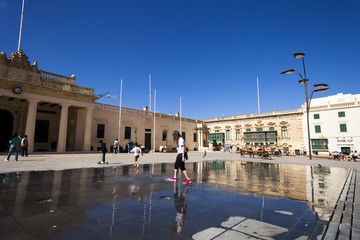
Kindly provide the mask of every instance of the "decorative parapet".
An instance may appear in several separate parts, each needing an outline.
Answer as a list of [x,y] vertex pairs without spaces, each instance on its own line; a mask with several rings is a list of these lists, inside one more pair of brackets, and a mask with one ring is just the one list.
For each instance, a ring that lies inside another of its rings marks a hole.
[[0,52],[0,79],[10,82],[18,82],[31,85],[39,86],[52,89],[90,96],[94,96],[94,89],[85,87],[79,86],[75,84],[76,79],[74,74],[71,78],[64,76],[44,71],[38,69],[38,64],[36,60],[31,66],[28,57],[20,50],[17,52],[13,52],[11,56],[8,59],[5,52]]
[[[151,117],[154,117],[154,112],[152,112],[136,109],[124,107],[121,107],[121,112],[124,113],[129,113],[134,114]],[[95,103],[94,106],[95,108],[100,109],[116,111],[120,112],[118,111],[120,110],[119,106],[102,103]],[[156,113],[155,117],[165,119],[180,121],[180,117],[166,114],[158,113]],[[181,120],[181,121],[186,122],[195,123],[202,122],[197,120],[182,117]]]
[[44,87],[60,90],[78,94],[81,94],[90,96],[94,96],[94,89],[75,85],[75,76],[72,78],[67,77],[56,74],[51,73],[40,70],[41,76],[41,86]]
[[43,79],[51,80],[63,83],[72,84],[70,85],[75,85],[76,78],[75,78],[74,74],[72,78],[71,78],[64,76],[48,72],[40,70],[42,80]]
[[302,111],[301,107],[300,109],[290,109],[274,111],[264,112],[259,113],[247,114],[231,116],[222,117],[210,118],[203,119],[201,120],[205,122],[220,121],[224,121],[228,120],[241,119],[259,117],[276,115],[287,114],[298,113]]

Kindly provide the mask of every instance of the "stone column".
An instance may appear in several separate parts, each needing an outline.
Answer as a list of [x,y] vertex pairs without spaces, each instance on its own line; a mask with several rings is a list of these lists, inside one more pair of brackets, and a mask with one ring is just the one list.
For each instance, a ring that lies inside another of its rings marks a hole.
[[34,146],[35,128],[36,122],[37,108],[37,104],[39,101],[40,100],[35,100],[30,99],[26,100],[29,102],[27,117],[26,123],[25,134],[26,135],[28,136],[29,147],[28,148],[28,152],[31,153],[34,151]]
[[63,104],[61,104],[61,113],[59,127],[58,141],[57,148],[57,152],[65,152],[66,150],[66,139],[67,133],[68,115],[68,111],[69,105]]
[[91,141],[92,133],[91,135],[92,125],[92,111],[95,109],[91,108],[87,108],[85,123],[84,138],[83,151],[90,151]]

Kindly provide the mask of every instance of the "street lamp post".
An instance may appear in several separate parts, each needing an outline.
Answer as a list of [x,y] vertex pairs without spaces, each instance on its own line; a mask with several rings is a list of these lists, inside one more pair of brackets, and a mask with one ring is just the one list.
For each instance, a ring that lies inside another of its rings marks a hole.
[[[302,59],[303,69],[303,75],[300,73],[298,69],[291,69],[281,72],[281,74],[290,74],[296,71],[299,75],[301,79],[301,80],[298,81],[299,83],[304,85],[305,89],[306,105],[305,104],[306,110],[307,130],[308,140],[308,144],[309,158],[311,161],[312,157],[311,143],[310,134],[309,113],[311,100],[314,92],[319,92],[317,93],[323,92],[329,89],[329,85],[325,84],[314,84],[311,88],[310,92],[308,92],[308,88],[307,83],[309,80],[306,76],[306,71],[305,67],[304,58],[305,54],[303,53],[294,53],[293,56],[297,59]],[[312,89],[315,87],[317,89]]]
[[94,96],[101,98],[102,97],[106,95],[107,95],[107,98],[110,99],[111,97],[110,93],[108,92],[104,92],[106,93],[98,94],[94,94]]

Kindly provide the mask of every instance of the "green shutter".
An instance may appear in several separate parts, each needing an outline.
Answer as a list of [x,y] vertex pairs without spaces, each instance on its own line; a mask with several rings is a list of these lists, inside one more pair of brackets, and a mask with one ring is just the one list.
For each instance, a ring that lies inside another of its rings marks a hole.
[[167,140],[167,131],[163,131],[162,139],[163,141]]
[[320,118],[319,114],[314,114],[314,119],[319,119]]
[[226,130],[226,138],[227,140],[230,139],[230,130]]
[[131,139],[131,127],[125,127],[125,139]]
[[319,125],[315,125],[315,133],[321,133],[321,126]]
[[347,132],[347,128],[346,124],[340,124],[340,132]]
[[345,112],[338,112],[338,117],[345,117]]

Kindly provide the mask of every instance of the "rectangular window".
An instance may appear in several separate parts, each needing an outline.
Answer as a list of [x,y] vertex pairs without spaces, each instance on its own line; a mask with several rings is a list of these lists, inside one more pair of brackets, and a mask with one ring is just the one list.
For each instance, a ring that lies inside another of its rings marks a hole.
[[249,128],[245,130],[247,131],[245,132],[250,132],[252,130]]
[[288,131],[286,126],[282,126],[284,127],[281,127],[282,138],[288,138]]
[[314,119],[319,119],[320,118],[319,114],[314,114],[313,117],[314,115]]
[[162,140],[165,141],[167,140],[167,131],[164,130],[162,136]]
[[97,127],[97,138],[104,138],[105,128],[105,124],[98,124]]
[[131,127],[125,127],[125,139],[131,139]]
[[186,138],[186,133],[184,132],[182,132],[182,136],[185,141],[186,139],[185,136]]
[[230,139],[230,130],[226,130],[226,138],[227,140]]
[[236,138],[237,140],[241,139],[241,134],[240,129],[236,129]]
[[36,120],[35,133],[35,134],[34,142],[48,142],[48,138],[49,128],[50,121],[44,120]]
[[315,125],[315,133],[321,133],[321,126],[319,125]]
[[257,128],[256,132],[257,131],[258,132],[263,131],[263,128]]
[[274,127],[270,127],[269,130],[270,131],[274,131],[276,129]]
[[346,124],[340,124],[340,132],[347,132],[347,128]]
[[338,117],[345,117],[345,112],[338,112]]
[[197,142],[197,133],[193,133],[193,141],[196,142]]

